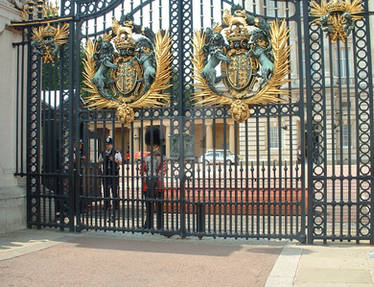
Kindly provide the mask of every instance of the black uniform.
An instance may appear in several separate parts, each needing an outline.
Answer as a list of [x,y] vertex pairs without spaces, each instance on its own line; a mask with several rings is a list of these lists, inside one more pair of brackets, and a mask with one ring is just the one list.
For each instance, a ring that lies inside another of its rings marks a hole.
[[[100,154],[103,160],[103,176],[104,198],[105,196],[104,204],[104,208],[107,209],[111,207],[110,200],[110,191],[112,192],[113,204],[114,209],[119,209],[119,200],[118,196],[119,180],[119,165],[114,161],[117,151],[113,149],[109,152],[105,151]],[[109,159],[111,156],[112,160]]]

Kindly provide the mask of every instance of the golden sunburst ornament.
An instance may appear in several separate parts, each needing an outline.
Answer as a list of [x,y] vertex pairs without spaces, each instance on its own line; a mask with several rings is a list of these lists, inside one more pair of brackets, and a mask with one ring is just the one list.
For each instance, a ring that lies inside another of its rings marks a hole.
[[313,1],[309,4],[311,8],[310,15],[317,18],[311,22],[321,26],[322,30],[327,33],[330,38],[332,42],[339,40],[346,43],[347,38],[351,33],[354,29],[356,20],[357,21],[363,18],[359,14],[364,11],[363,6],[362,0],[344,0],[333,0],[326,3],[326,0],[322,0],[319,5],[318,1]]
[[[193,98],[197,105],[205,106],[218,105],[225,105],[230,106],[230,113],[235,121],[242,122],[250,118],[250,105],[277,103],[284,101],[289,93],[287,89],[281,89],[281,86],[289,82],[287,78],[290,72],[289,65],[290,48],[288,44],[289,30],[284,21],[280,24],[275,20],[270,26],[264,21],[247,14],[245,10],[237,9],[230,15],[227,9],[224,13],[224,24],[208,28],[204,33],[196,32],[193,41],[194,52],[193,57],[195,87],[196,91]],[[221,62],[221,70],[223,75],[217,78],[215,68]],[[221,80],[226,88],[219,90],[216,86]],[[221,32],[225,33],[229,45],[225,44]],[[247,26],[256,26],[251,29]]]
[[36,50],[43,58],[43,63],[54,63],[58,51],[60,46],[68,42],[67,38],[69,33],[69,26],[66,22],[63,26],[59,24],[55,27],[51,26],[48,22],[47,25],[41,26],[38,28],[32,28],[32,45]]
[[[143,36],[136,40],[132,37],[133,29],[133,24],[127,20],[119,22],[114,19],[113,31],[105,35],[100,39],[94,42],[89,39],[85,49],[85,53],[86,57],[83,62],[84,90],[90,93],[84,98],[87,107],[101,109],[105,108],[118,110],[116,113],[119,120],[125,124],[131,123],[135,118],[134,108],[145,108],[165,106],[169,104],[169,95],[163,91],[171,86],[170,81],[172,56],[170,52],[171,44],[171,39],[167,33],[158,32],[154,38],[154,42]],[[111,43],[112,39],[116,48],[116,52]]]

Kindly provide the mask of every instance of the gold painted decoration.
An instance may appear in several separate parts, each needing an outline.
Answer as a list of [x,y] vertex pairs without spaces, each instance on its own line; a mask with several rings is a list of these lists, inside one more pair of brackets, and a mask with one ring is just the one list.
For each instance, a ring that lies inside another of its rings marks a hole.
[[59,8],[58,3],[58,1],[56,0],[54,4],[52,2],[43,0],[28,0],[24,6],[22,13],[21,11],[21,16],[23,21],[28,21],[45,19],[58,17]]
[[68,42],[67,38],[69,33],[69,25],[66,23],[62,25],[60,24],[52,27],[48,22],[47,25],[41,26],[37,28],[32,28],[32,47],[34,47],[36,52],[43,57],[43,62],[47,64],[48,63],[54,63],[58,51],[60,46]]
[[[230,113],[235,121],[242,122],[250,118],[250,105],[277,103],[284,101],[288,96],[288,90],[280,88],[288,82],[290,48],[288,44],[289,32],[285,22],[274,21],[270,26],[265,20],[253,17],[246,11],[237,6],[230,12],[225,10],[223,16],[224,24],[218,24],[202,33],[198,30],[193,38],[194,55],[193,53],[194,77],[196,91],[193,98],[197,105],[205,106],[218,105],[225,105],[230,106]],[[221,76],[217,76],[216,68],[220,64],[221,70]]]
[[316,18],[311,22],[321,26],[322,30],[327,33],[333,43],[338,40],[340,40],[345,43],[348,37],[354,29],[356,20],[357,21],[363,18],[359,14],[364,11],[363,6],[362,0],[333,0],[326,2],[326,0],[321,0],[320,4],[316,1],[312,1],[310,4],[310,15]]
[[134,108],[145,108],[165,106],[169,104],[169,94],[164,92],[170,85],[172,56],[170,52],[171,46],[171,39],[167,33],[160,31],[152,38],[152,33],[148,30],[149,38],[143,34],[135,40],[135,31],[143,31],[130,20],[125,18],[120,21],[113,19],[113,26],[111,31],[95,41],[89,39],[85,48],[85,58],[83,62],[84,89],[89,94],[84,98],[87,107],[101,109],[116,109],[117,118],[126,125],[134,120]]

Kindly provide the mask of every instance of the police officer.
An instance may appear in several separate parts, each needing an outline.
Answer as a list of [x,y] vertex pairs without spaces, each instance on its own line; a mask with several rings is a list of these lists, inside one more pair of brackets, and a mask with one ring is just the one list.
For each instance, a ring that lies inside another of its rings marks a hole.
[[110,192],[112,193],[113,205],[114,210],[119,210],[119,200],[118,196],[119,182],[119,169],[122,162],[122,158],[120,153],[113,148],[113,141],[110,136],[105,139],[105,149],[99,156],[99,161],[103,166],[103,178],[104,198],[105,196],[104,205],[104,209],[107,210],[111,208],[110,199]]

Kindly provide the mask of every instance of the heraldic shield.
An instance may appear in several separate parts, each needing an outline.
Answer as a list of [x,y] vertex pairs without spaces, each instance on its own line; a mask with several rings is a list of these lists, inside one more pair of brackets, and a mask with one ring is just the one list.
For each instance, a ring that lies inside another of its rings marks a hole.
[[150,29],[142,27],[133,23],[133,18],[132,14],[125,14],[118,22],[114,17],[111,31],[94,41],[88,39],[85,49],[84,70],[84,89],[89,94],[84,98],[87,108],[113,108],[117,110],[117,118],[125,124],[131,123],[134,119],[134,108],[144,108],[164,106],[169,104],[169,95],[163,92],[170,86],[170,74],[172,57],[170,52],[171,40],[167,32],[160,31],[155,35]]
[[[130,58],[119,57],[115,59],[114,64],[118,66],[118,68],[112,71],[112,78],[115,79],[115,86],[119,93],[125,96],[125,101],[131,101],[131,94],[138,95],[141,88],[141,82],[138,81],[141,77],[143,73],[143,69],[136,60],[132,64]],[[117,92],[113,88],[113,93]]]
[[[290,48],[288,44],[288,37],[289,31],[285,22],[279,23],[275,21],[270,24],[264,20],[254,16],[239,5],[233,5],[231,11],[225,10],[223,14],[223,24],[217,24],[201,33],[200,31],[196,32],[193,42],[194,49],[193,62],[195,70],[194,77],[196,91],[193,98],[197,105],[207,106],[212,105],[230,105],[230,112],[234,120],[242,122],[250,117],[249,105],[275,103],[283,102],[288,96],[288,88],[282,89],[282,85],[288,83]],[[221,75],[217,76],[216,68],[221,65]],[[219,85],[220,81],[224,84]]]
[[247,54],[247,51],[244,49],[232,49],[227,52],[227,56],[231,61],[228,63],[223,62],[221,65],[222,67],[222,71],[227,75],[224,79],[224,83],[228,89],[233,89],[237,91],[243,91],[256,81],[254,74],[258,72],[258,60],[252,56]]

